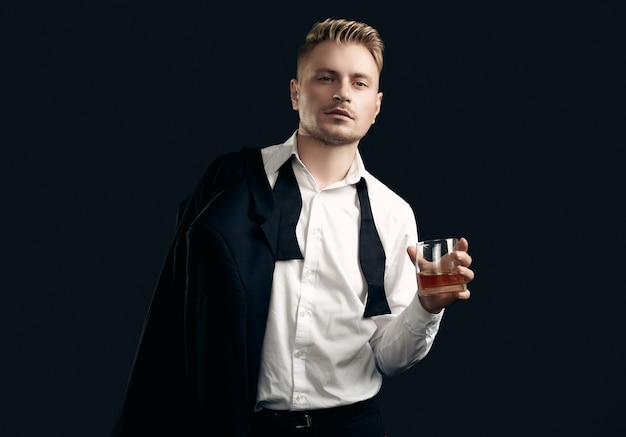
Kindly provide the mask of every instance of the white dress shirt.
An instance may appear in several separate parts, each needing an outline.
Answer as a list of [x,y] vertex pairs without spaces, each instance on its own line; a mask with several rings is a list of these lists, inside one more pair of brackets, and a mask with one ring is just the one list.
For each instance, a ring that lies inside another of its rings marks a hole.
[[[293,161],[293,168],[302,195],[302,209],[296,229],[297,239],[304,258],[276,262],[262,357],[256,406],[279,410],[300,410],[335,407],[368,399],[376,395],[382,384],[382,374],[393,375],[406,370],[426,356],[438,331],[443,312],[436,315],[424,310],[416,297],[417,284],[415,267],[406,253],[406,248],[417,243],[417,224],[411,206],[367,171],[358,152],[346,178],[321,190],[298,156],[295,132],[286,142],[262,149],[265,170],[271,186],[275,184],[280,166],[293,154],[298,158]],[[362,176],[366,179],[374,221],[386,255],[384,286],[392,314],[363,318],[368,285],[361,271],[358,255],[360,208],[355,185]]]

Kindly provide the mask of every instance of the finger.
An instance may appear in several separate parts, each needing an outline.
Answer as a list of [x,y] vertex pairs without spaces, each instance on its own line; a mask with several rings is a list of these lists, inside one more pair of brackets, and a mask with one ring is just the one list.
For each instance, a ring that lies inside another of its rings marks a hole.
[[469,254],[469,253],[462,251],[456,251],[451,255],[454,262],[457,266],[461,266],[468,267],[470,266],[472,262],[472,258]]
[[466,288],[465,290],[459,292],[455,292],[455,295],[456,299],[461,300],[466,300],[470,298],[471,294],[470,290]]
[[469,246],[468,240],[464,237],[460,237],[462,238],[459,238],[455,247],[455,250],[468,252],[467,251]]
[[454,269],[454,271],[460,274],[465,278],[465,282],[467,283],[471,282],[474,278],[475,275],[473,270],[470,269],[470,268],[459,265],[457,265]]

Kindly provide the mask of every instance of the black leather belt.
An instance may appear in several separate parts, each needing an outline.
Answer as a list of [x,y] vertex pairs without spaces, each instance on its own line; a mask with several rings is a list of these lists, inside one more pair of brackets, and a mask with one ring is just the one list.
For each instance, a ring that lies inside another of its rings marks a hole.
[[374,399],[371,399],[353,404],[331,408],[299,411],[279,410],[262,409],[260,412],[256,413],[256,425],[265,429],[305,429],[315,427],[323,427],[357,415],[372,413],[377,411],[377,407]]
[[296,429],[311,428],[313,424],[312,412],[304,411],[276,411],[265,409],[261,411],[261,415],[266,417],[272,425],[278,428]]

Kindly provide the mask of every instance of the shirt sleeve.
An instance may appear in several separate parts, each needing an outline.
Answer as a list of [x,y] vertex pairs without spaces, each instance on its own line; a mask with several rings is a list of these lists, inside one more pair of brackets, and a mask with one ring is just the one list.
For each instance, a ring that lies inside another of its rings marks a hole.
[[373,317],[376,329],[370,341],[379,371],[385,375],[392,376],[406,371],[426,356],[432,347],[442,319],[444,310],[437,314],[430,313],[423,308],[417,296],[417,281],[416,270],[407,253],[407,247],[416,244],[418,239],[416,218],[408,203],[389,205],[388,211],[394,211],[393,215],[379,215],[377,223],[381,223],[379,231],[386,255],[385,280],[385,291],[392,314]]
[[414,299],[403,311],[396,315],[379,316],[377,321],[378,329],[371,341],[379,371],[387,376],[393,376],[401,373],[409,369],[427,355],[433,344],[443,316],[444,310],[437,314],[428,313],[422,306],[416,294]]

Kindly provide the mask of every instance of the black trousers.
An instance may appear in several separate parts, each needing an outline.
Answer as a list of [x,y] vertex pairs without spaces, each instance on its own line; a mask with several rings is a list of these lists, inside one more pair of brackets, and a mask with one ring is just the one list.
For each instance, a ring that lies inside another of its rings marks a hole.
[[277,437],[315,437],[319,436],[328,437],[385,437],[379,411],[374,398],[346,406],[326,409],[302,411],[279,411],[264,409],[254,415],[252,423],[252,435],[256,437],[272,436]]

